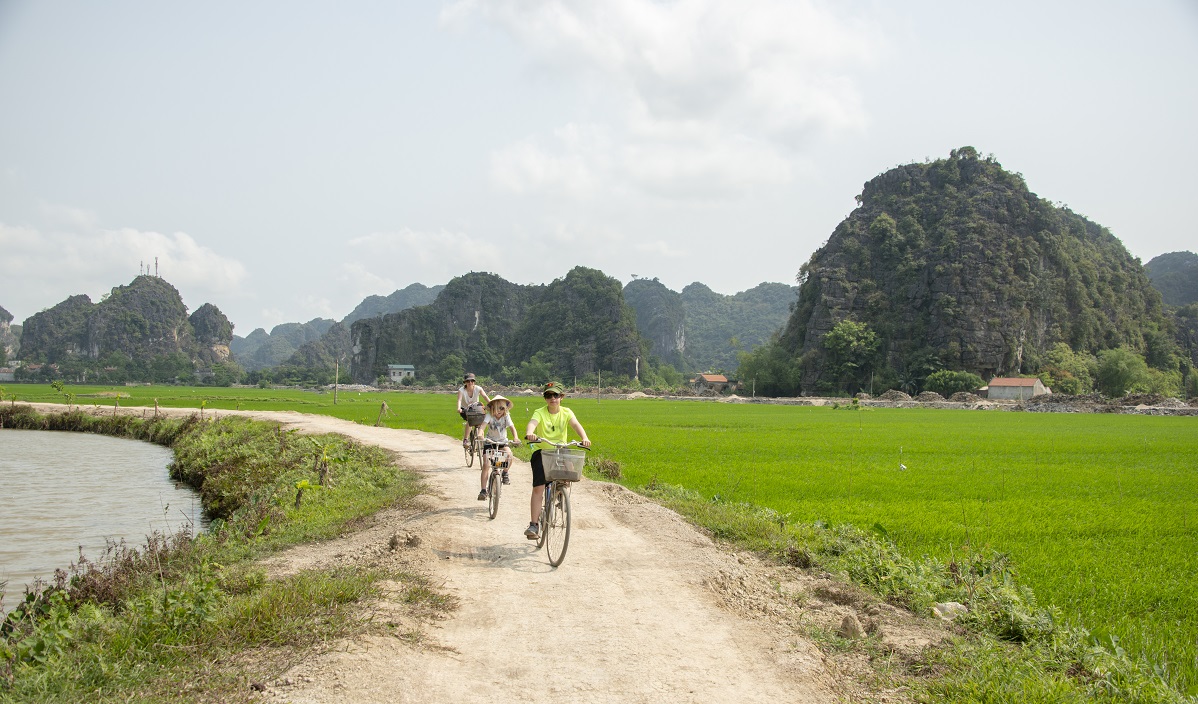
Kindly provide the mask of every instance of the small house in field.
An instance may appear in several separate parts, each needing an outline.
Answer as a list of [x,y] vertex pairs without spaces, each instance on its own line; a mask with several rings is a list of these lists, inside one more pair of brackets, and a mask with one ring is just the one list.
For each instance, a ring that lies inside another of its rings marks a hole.
[[717,393],[723,393],[729,388],[730,382],[724,375],[716,374],[700,374],[692,380],[692,383],[697,390],[702,391],[711,391]]
[[388,380],[394,383],[399,383],[405,378],[411,378],[415,376],[415,370],[413,365],[399,364],[387,364]]
[[0,367],[0,381],[10,381],[10,382],[15,380],[15,370],[12,368],[4,367]]
[[1037,378],[1008,378],[996,377],[991,380],[987,389],[987,398],[991,400],[1025,400],[1041,395],[1053,393]]

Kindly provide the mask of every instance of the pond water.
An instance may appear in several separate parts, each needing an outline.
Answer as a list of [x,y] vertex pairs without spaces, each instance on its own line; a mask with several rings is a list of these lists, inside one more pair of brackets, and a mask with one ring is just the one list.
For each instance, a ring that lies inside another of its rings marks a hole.
[[139,441],[82,433],[0,429],[0,585],[7,581],[3,609],[12,609],[22,597],[25,587],[38,578],[50,581],[56,568],[65,568],[78,560],[80,549],[90,560],[100,558],[109,540],[125,540],[131,547],[141,547],[150,532],[175,532],[190,525],[194,533],[202,529],[199,495],[188,486],[171,481],[167,468],[174,455],[168,448]]

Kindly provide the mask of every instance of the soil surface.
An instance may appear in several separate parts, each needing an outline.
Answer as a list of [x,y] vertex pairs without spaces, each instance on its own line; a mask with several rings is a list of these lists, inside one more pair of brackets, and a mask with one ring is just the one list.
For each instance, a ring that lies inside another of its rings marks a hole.
[[[265,561],[269,575],[346,565],[395,566],[428,576],[432,589],[450,597],[456,608],[421,615],[399,587],[364,608],[395,635],[358,636],[311,654],[271,682],[253,684],[258,700],[295,703],[402,702],[830,702],[862,700],[906,701],[903,689],[888,689],[875,661],[879,656],[901,669],[946,637],[945,628],[885,604],[822,573],[767,563],[717,544],[669,510],[619,486],[585,479],[572,487],[573,526],[566,560],[557,568],[522,534],[530,519],[531,470],[526,462],[515,461],[496,520],[488,519],[486,501],[478,501],[480,468],[466,468],[460,440],[418,431],[370,427],[328,417],[287,412],[222,412],[218,415],[247,415],[308,433],[336,433],[395,452],[399,465],[424,477],[430,489],[415,508],[381,511],[361,529],[332,541],[298,546]],[[858,635],[842,639],[833,636],[848,620],[856,624]],[[823,652],[810,639],[815,632],[838,645]],[[170,414],[194,414],[193,409],[162,409]],[[63,407],[34,403],[46,413]],[[141,415],[142,408],[119,409]]]

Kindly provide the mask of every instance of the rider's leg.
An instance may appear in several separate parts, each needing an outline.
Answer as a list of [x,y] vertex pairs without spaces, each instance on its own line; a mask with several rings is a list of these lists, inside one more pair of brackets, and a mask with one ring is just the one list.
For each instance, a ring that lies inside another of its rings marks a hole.
[[542,485],[533,487],[530,504],[530,523],[539,523],[541,518],[542,503],[544,499],[545,485]]
[[485,453],[481,463],[480,485],[483,491],[487,491],[487,485],[489,476],[489,466],[488,457]]
[[530,500],[530,523],[539,523],[545,488],[545,479],[541,450],[536,450],[530,458],[530,465],[532,472],[533,489]]

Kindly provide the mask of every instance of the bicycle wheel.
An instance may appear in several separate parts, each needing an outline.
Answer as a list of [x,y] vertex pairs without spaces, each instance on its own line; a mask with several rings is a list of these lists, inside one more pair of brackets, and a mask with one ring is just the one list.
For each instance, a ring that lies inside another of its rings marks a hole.
[[547,536],[548,554],[550,564],[555,567],[561,564],[564,559],[569,542],[570,534],[570,510],[569,493],[563,489],[554,492],[553,502],[550,510],[549,517],[545,520]]
[[548,517],[550,516],[549,504],[554,493],[552,490],[552,484],[547,484],[545,487],[543,506],[540,518],[540,531],[536,546],[538,550],[545,545],[550,528]]
[[477,440],[472,427],[469,431],[469,440],[465,451],[466,455],[466,463],[467,467],[472,467],[476,453],[478,455]]
[[489,518],[492,519],[496,518],[499,508],[499,503],[502,484],[501,479],[501,475],[493,469],[489,477],[488,488],[488,492],[489,496],[488,505]]

